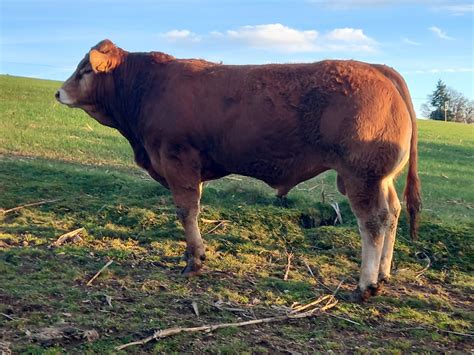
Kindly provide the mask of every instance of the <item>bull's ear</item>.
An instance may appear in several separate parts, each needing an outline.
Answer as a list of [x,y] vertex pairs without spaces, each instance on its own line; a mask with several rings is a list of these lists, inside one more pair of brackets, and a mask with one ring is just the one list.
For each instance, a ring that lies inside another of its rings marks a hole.
[[108,53],[103,53],[95,49],[92,49],[89,54],[89,60],[93,70],[96,73],[106,73],[111,71],[120,64],[120,60],[115,54],[110,52]]

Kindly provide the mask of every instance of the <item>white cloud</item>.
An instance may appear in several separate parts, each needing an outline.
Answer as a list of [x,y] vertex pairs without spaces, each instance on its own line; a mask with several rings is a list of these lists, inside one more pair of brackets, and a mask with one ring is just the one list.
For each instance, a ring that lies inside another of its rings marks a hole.
[[333,30],[326,34],[325,38],[328,40],[339,41],[362,43],[371,44],[375,41],[365,35],[361,29],[345,28],[339,28]]
[[165,33],[161,34],[162,37],[169,41],[174,42],[180,41],[195,42],[199,42],[201,39],[201,37],[194,33],[188,30],[172,30]]
[[362,29],[346,28],[337,28],[325,34],[322,38],[322,47],[330,51],[353,52],[373,52],[376,50],[375,46],[377,45],[376,41],[364,34]]
[[430,26],[432,27],[427,28],[440,38],[443,39],[450,40],[454,39],[452,37],[448,36],[446,32],[435,26]]
[[421,43],[417,42],[407,38],[402,38],[403,43],[408,44],[414,46],[421,46]]
[[470,3],[459,3],[457,4],[442,4],[434,7],[435,10],[439,11],[448,12],[452,14],[453,15],[465,15],[463,14],[474,12],[474,4]]
[[225,35],[221,32],[217,31],[211,31],[210,34],[211,36],[216,37],[222,37]]
[[318,32],[314,30],[301,31],[277,23],[275,24],[268,24],[252,26],[244,26],[236,30],[230,30],[226,31],[225,35],[228,39],[241,42],[255,48],[267,49],[271,49],[284,52],[309,52],[317,50],[316,44],[316,40],[318,36]]
[[245,46],[253,48],[282,53],[336,52],[373,52],[376,50],[377,42],[365,34],[362,29],[346,28],[337,28],[322,34],[315,29],[301,30],[289,27],[279,23],[272,24],[250,25],[224,31],[213,31],[206,34],[199,35],[188,30],[173,30],[160,35],[167,40],[175,43],[210,42],[214,45],[221,45],[230,43],[235,46]]
[[312,52],[331,51],[352,52],[357,51],[368,52],[375,51],[376,42],[372,39],[364,34],[362,29],[344,28],[335,29],[325,34],[321,34],[315,30],[297,30],[277,23],[253,26],[245,26],[235,30],[228,30],[225,34],[219,33],[215,35],[220,36],[224,36],[229,39],[241,42],[255,48],[268,49],[275,50],[281,52]]

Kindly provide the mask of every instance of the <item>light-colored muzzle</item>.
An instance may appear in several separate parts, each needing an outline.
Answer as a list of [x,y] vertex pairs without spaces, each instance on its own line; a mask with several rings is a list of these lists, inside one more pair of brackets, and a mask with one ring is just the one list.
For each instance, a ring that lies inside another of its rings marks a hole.
[[61,88],[56,92],[55,97],[58,101],[59,102],[66,105],[72,105],[73,103],[72,101],[65,90]]

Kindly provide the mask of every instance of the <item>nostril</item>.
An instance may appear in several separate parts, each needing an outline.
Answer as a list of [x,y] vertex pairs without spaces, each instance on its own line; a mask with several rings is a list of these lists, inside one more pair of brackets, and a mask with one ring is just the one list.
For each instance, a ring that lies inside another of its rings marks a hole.
[[60,93],[58,90],[55,95],[55,98],[58,99],[59,99],[60,95]]

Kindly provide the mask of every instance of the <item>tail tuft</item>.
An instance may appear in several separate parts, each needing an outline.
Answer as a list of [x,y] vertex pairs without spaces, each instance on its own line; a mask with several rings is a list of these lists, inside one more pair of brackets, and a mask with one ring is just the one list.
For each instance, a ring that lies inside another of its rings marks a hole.
[[420,188],[421,186],[417,173],[411,167],[411,157],[410,159],[410,164],[404,196],[406,201],[407,210],[410,222],[410,235],[413,241],[417,239],[418,215],[422,208]]

